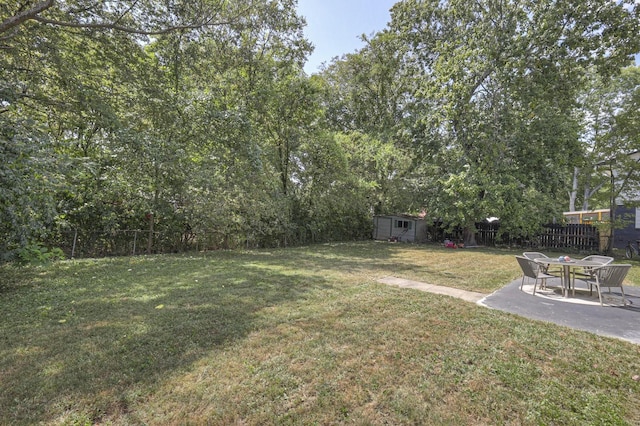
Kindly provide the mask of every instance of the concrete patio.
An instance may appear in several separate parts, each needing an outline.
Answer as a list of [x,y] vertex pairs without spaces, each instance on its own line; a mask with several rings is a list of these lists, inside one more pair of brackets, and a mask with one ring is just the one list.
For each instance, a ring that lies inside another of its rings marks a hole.
[[520,290],[521,278],[514,281],[497,291],[489,295],[393,277],[386,277],[377,281],[386,284],[454,297],[489,308],[496,309],[532,319],[554,323],[559,325],[589,332],[603,336],[616,338],[640,345],[640,287],[625,287],[625,301],[623,305],[620,292],[613,291],[610,297],[606,289],[603,295],[606,299],[606,306],[601,306],[595,288],[592,295],[583,287],[578,286],[575,296],[563,297],[560,287],[560,280],[550,280],[546,289],[536,291],[536,296],[533,295],[533,282],[525,282],[524,288]]

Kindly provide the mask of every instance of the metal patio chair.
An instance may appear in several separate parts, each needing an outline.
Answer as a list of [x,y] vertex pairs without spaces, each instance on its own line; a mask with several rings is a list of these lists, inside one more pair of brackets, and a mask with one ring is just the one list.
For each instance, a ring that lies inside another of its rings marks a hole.
[[523,272],[523,276],[520,288],[522,290],[524,284],[525,278],[531,278],[535,280],[534,283],[533,295],[535,295],[537,284],[540,279],[542,283],[543,288],[546,287],[546,282],[547,278],[555,278],[555,276],[547,274],[544,270],[544,267],[533,260],[527,258],[523,256],[515,256]]
[[[575,291],[575,284],[576,278],[585,281],[589,280],[594,278],[594,270],[600,267],[583,267],[582,270],[574,269],[572,278],[574,293]],[[602,266],[608,265],[614,261],[614,257],[599,255],[590,255],[581,259],[581,260],[590,261],[601,263]],[[592,286],[590,286],[590,295],[592,295]]]
[[604,287],[609,289],[609,293],[611,293],[611,288],[620,288],[623,300],[625,296],[623,286],[623,282],[631,267],[631,264],[611,264],[593,269],[593,277],[585,280],[591,287],[596,286],[601,306],[603,306],[602,295],[601,289]]
[[[545,273],[552,275],[556,277],[563,277],[563,267],[552,267],[548,265],[541,265]],[[524,252],[523,255],[525,257],[532,260],[543,258],[548,258],[550,257],[540,252]]]

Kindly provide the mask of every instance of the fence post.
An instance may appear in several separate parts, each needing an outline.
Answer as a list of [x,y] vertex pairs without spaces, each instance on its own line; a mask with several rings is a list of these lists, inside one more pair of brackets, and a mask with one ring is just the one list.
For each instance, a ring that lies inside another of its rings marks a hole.
[[138,231],[139,230],[134,230],[134,235],[133,250],[132,255],[135,256],[136,252],[137,235]]
[[75,251],[77,238],[77,232],[78,234],[77,228],[75,228],[74,237],[72,247],[71,258],[73,259],[75,255]]

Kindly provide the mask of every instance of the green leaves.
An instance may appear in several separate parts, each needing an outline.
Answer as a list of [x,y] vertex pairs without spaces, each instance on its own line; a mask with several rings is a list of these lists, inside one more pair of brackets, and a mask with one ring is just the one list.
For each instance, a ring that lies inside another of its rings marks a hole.
[[[581,161],[583,151],[578,139],[579,126],[575,114],[577,88],[590,63],[604,73],[615,72],[627,59],[629,54],[639,50],[637,38],[637,7],[628,2],[621,4],[601,0],[550,4],[531,1],[506,2],[410,1],[399,3],[394,7],[390,31],[408,50],[401,63],[399,74],[410,97],[410,110],[428,131],[415,140],[415,148],[424,151],[425,171],[434,175],[425,179],[431,187],[425,189],[425,203],[430,211],[460,226],[467,226],[490,216],[500,217],[501,223],[511,230],[525,232],[545,220],[550,220],[565,208],[560,200],[567,191],[573,166]],[[525,207],[515,212],[513,202]],[[538,208],[541,202],[548,204],[549,208]]]
[[[181,234],[187,222],[237,239],[259,221],[278,221],[277,232],[286,233],[290,200],[273,199],[278,186],[286,188],[295,173],[294,160],[302,137],[320,112],[314,102],[314,88],[300,76],[302,63],[311,46],[302,38],[301,21],[291,0],[167,2],[143,1],[90,4],[83,1],[46,4],[39,11],[13,2],[0,7],[0,32],[8,31],[7,21],[27,11],[2,41],[7,54],[0,57],[0,78],[7,83],[0,90],[2,145],[12,163],[0,165],[0,223],[8,238],[0,254],[49,238],[60,226],[76,228],[82,232],[110,232],[148,227],[165,235]],[[143,219],[153,212],[153,222]],[[275,212],[256,215],[255,211]]]
[[[527,231],[558,213],[575,167],[589,162],[580,143],[576,96],[588,66],[609,77],[638,49],[638,7],[630,0],[620,3],[598,0],[546,4],[528,0],[514,2],[409,0],[394,5],[390,27],[365,40],[367,47],[330,64],[322,74],[307,78],[301,68],[312,47],[302,34],[304,20],[296,15],[294,0],[159,2],[154,0],[95,3],[77,2],[8,3],[0,6],[0,82],[0,146],[5,162],[0,165],[0,227],[8,237],[0,253],[15,253],[19,248],[52,240],[61,227],[108,232],[147,227],[150,246],[156,231],[178,241],[185,228],[215,236],[215,246],[273,245],[366,235],[371,212],[427,211],[456,225],[468,226],[489,216],[499,216],[505,229]],[[610,98],[620,100],[620,112],[606,125],[610,150],[637,146],[637,101],[633,87],[620,87]],[[175,247],[175,242],[163,241],[164,247]]]
[[[636,198],[636,193],[640,186],[640,179],[636,154],[640,148],[638,110],[640,106],[640,72],[638,67],[628,67],[621,70],[621,74],[611,77],[601,76],[593,72],[589,74],[581,98],[581,115],[583,126],[581,137],[586,147],[586,161],[580,165],[578,185],[581,190],[576,196],[584,207],[601,208],[609,208],[612,194],[618,200],[631,201]],[[612,189],[610,179],[611,169],[617,175]]]

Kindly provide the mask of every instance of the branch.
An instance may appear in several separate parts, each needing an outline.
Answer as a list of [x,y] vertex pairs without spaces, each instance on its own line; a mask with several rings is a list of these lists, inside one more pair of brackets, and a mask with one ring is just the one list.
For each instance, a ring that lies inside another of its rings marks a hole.
[[[154,30],[147,30],[139,29],[118,24],[124,16],[132,10],[138,2],[134,2],[126,11],[113,22],[109,23],[83,23],[63,21],[46,18],[39,15],[54,6],[54,0],[44,0],[32,8],[7,19],[0,24],[0,34],[1,34],[24,23],[29,20],[34,20],[40,23],[62,27],[73,28],[102,29],[110,29],[131,34],[148,35],[160,35],[182,30],[193,30],[208,26],[215,26],[230,25],[240,17],[245,15],[252,6],[251,4],[234,16],[224,21],[215,21],[215,16],[211,16],[203,21],[197,23],[173,26]],[[227,1],[221,1],[219,5],[223,5]]]
[[228,25],[234,22],[234,17],[230,20],[212,23],[213,18],[202,23],[174,26],[156,30],[145,30],[133,28],[115,24],[116,23],[80,23],[66,22],[44,18],[39,16],[31,18],[41,23],[63,27],[72,28],[103,29],[110,29],[132,34],[147,35],[160,35],[182,30],[191,30],[213,25],[217,26],[222,25]]
[[[636,170],[634,169],[636,168],[630,168],[627,173],[618,189],[618,190],[615,194],[616,198],[625,190],[630,179]],[[640,158],[639,158],[635,160],[635,165],[640,164]]]
[[595,194],[604,187],[604,183],[601,183],[599,184],[591,190],[588,193],[589,198]]
[[28,20],[34,19],[42,12],[52,7],[54,3],[54,0],[45,0],[40,3],[36,4],[33,8],[26,10],[14,16],[7,19],[0,24],[0,33],[3,33],[13,28],[22,24]]
[[130,7],[119,16],[114,23],[114,25],[117,25],[123,17],[131,11],[137,5],[138,1],[139,0],[136,0],[136,1],[132,3]]

